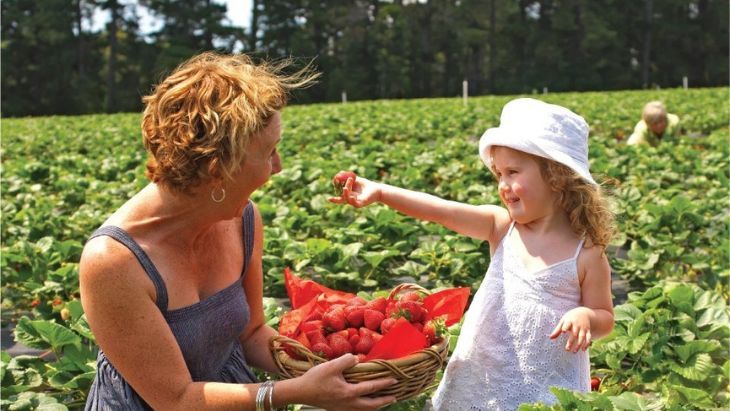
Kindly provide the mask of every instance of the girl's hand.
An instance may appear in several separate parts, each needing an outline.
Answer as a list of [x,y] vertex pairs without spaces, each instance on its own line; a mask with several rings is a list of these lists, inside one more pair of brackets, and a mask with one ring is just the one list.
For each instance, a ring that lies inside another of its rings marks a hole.
[[384,378],[352,384],[348,383],[342,375],[343,371],[357,365],[357,357],[351,354],[347,354],[338,358],[313,367],[301,376],[301,393],[308,393],[305,403],[311,405],[323,408],[327,410],[375,410],[397,401],[395,396],[368,397],[365,396],[388,387],[398,381],[392,378]]
[[585,351],[592,342],[591,331],[590,314],[591,310],[585,307],[578,307],[565,313],[549,337],[553,340],[563,333],[568,333],[570,334],[564,350],[576,353],[579,349]]
[[380,184],[366,179],[359,176],[356,179],[348,178],[344,186],[342,195],[338,197],[330,197],[328,201],[338,204],[343,204],[347,203],[357,208],[363,207],[380,200],[381,195]]

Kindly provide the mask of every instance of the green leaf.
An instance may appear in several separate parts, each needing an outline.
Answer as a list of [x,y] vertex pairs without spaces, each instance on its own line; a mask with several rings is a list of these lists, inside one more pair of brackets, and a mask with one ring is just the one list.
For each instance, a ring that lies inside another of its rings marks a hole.
[[41,337],[39,333],[32,324],[32,321],[26,317],[22,317],[19,321],[14,330],[15,341],[19,342],[29,347],[39,349],[47,349],[51,346]]
[[708,290],[704,291],[698,296],[694,306],[695,311],[701,311],[709,308],[724,309],[727,307],[722,297],[719,293]]
[[354,242],[341,247],[344,257],[349,258],[351,258],[357,256],[363,246],[363,243],[358,242]]
[[641,351],[644,346],[649,338],[651,337],[652,333],[645,333],[638,337],[632,339],[627,349],[628,353],[632,354],[636,354]]
[[640,316],[641,316],[642,312],[635,306],[631,304],[623,304],[615,307],[614,312],[614,320],[618,322],[619,321],[631,321]]
[[90,329],[85,313],[79,319],[71,324],[71,329],[93,342],[95,342],[95,337]]
[[71,315],[71,322],[75,322],[79,320],[84,313],[84,311],[81,302],[78,300],[72,300],[67,302],[65,306],[69,311]]
[[727,327],[730,322],[730,317],[725,309],[711,308],[703,312],[699,319],[697,321],[697,326],[702,327],[713,324],[723,324]]
[[610,399],[613,404],[618,410],[635,411],[643,411],[647,409],[646,403],[644,399],[640,396],[635,393],[629,392],[624,392],[618,396],[610,397]]
[[692,355],[699,353],[710,353],[722,348],[721,344],[716,341],[700,340],[702,341],[692,341],[685,344],[673,347],[674,350],[678,355],[682,362],[686,362]]
[[675,363],[670,363],[670,369],[683,377],[693,381],[705,381],[710,376],[712,371],[715,367],[709,354],[701,353],[691,358],[682,365]]
[[44,254],[48,254],[52,247],[54,243],[54,241],[53,237],[48,236],[42,238],[35,243],[36,247]]
[[52,348],[57,349],[70,344],[80,344],[81,340],[79,336],[67,328],[54,322],[45,320],[40,320],[30,321],[27,317],[23,317],[16,327],[16,339],[30,347],[43,349],[46,348]]
[[628,325],[627,330],[627,336],[637,338],[643,331],[645,331],[644,326],[646,322],[644,314],[638,316],[635,320]]
[[688,304],[692,307],[693,305],[694,292],[691,287],[684,285],[679,285],[669,291],[668,295],[673,305],[677,306],[681,305]]
[[305,243],[307,251],[310,255],[314,256],[318,255],[327,251],[332,247],[332,243],[329,240],[320,238],[311,238],[307,239]]
[[670,388],[681,395],[688,405],[692,405],[702,407],[706,407],[711,408],[716,406],[716,405],[709,395],[704,390],[692,388],[684,386],[676,385],[671,385]]

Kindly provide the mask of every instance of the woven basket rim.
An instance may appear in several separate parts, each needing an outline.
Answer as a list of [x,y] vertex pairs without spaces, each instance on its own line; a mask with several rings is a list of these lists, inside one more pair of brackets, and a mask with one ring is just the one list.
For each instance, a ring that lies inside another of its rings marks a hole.
[[[358,364],[344,371],[346,373],[382,371],[388,369],[383,365],[379,362],[386,362],[396,367],[403,367],[412,365],[433,358],[433,355],[425,351],[430,349],[438,354],[448,346],[449,339],[448,335],[442,338],[438,343],[424,349],[400,358],[392,360],[387,360],[377,359]],[[308,361],[295,360],[282,350],[277,350],[277,354],[281,364],[293,370],[306,371],[316,365]],[[281,336],[276,336],[271,339],[278,342],[292,340],[287,337]]]

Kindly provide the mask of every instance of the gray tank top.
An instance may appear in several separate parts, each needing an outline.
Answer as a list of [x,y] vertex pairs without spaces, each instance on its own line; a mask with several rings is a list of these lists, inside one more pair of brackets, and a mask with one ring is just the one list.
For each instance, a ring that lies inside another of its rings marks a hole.
[[[258,381],[248,367],[243,350],[238,338],[250,319],[249,307],[241,281],[247,272],[253,247],[254,233],[253,205],[249,203],[246,207],[242,218],[244,251],[244,264],[241,277],[228,287],[190,306],[172,310],[167,310],[168,298],[165,283],[153,263],[139,245],[121,228],[113,226],[104,226],[95,231],[90,238],[109,236],[123,244],[134,254],[156,288],[156,303],[171,329],[183,354],[185,361],[193,380],[232,383],[249,383]],[[147,410],[152,409],[120,375],[114,366],[100,349],[97,359],[97,373],[86,402],[85,410]]]

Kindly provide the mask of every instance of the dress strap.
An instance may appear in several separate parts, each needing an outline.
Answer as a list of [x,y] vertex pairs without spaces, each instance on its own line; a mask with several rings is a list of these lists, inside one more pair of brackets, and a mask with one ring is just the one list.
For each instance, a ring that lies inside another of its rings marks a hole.
[[110,225],[101,227],[94,232],[89,239],[90,240],[96,237],[103,236],[107,236],[112,238],[127,247],[135,256],[154,285],[156,290],[156,305],[164,314],[167,310],[168,302],[168,298],[164,281],[155,266],[151,260],[141,247],[126,231],[119,227]]
[[511,223],[507,233],[505,236],[505,238],[509,236],[514,228],[516,223],[516,221],[512,221],[512,223]]
[[244,245],[244,264],[241,276],[242,278],[246,276],[254,246],[255,225],[254,210],[253,203],[249,201],[249,202],[245,208],[242,218],[243,237]]
[[576,259],[581,251],[585,241],[585,237],[582,237],[578,245],[575,253],[573,259]]

